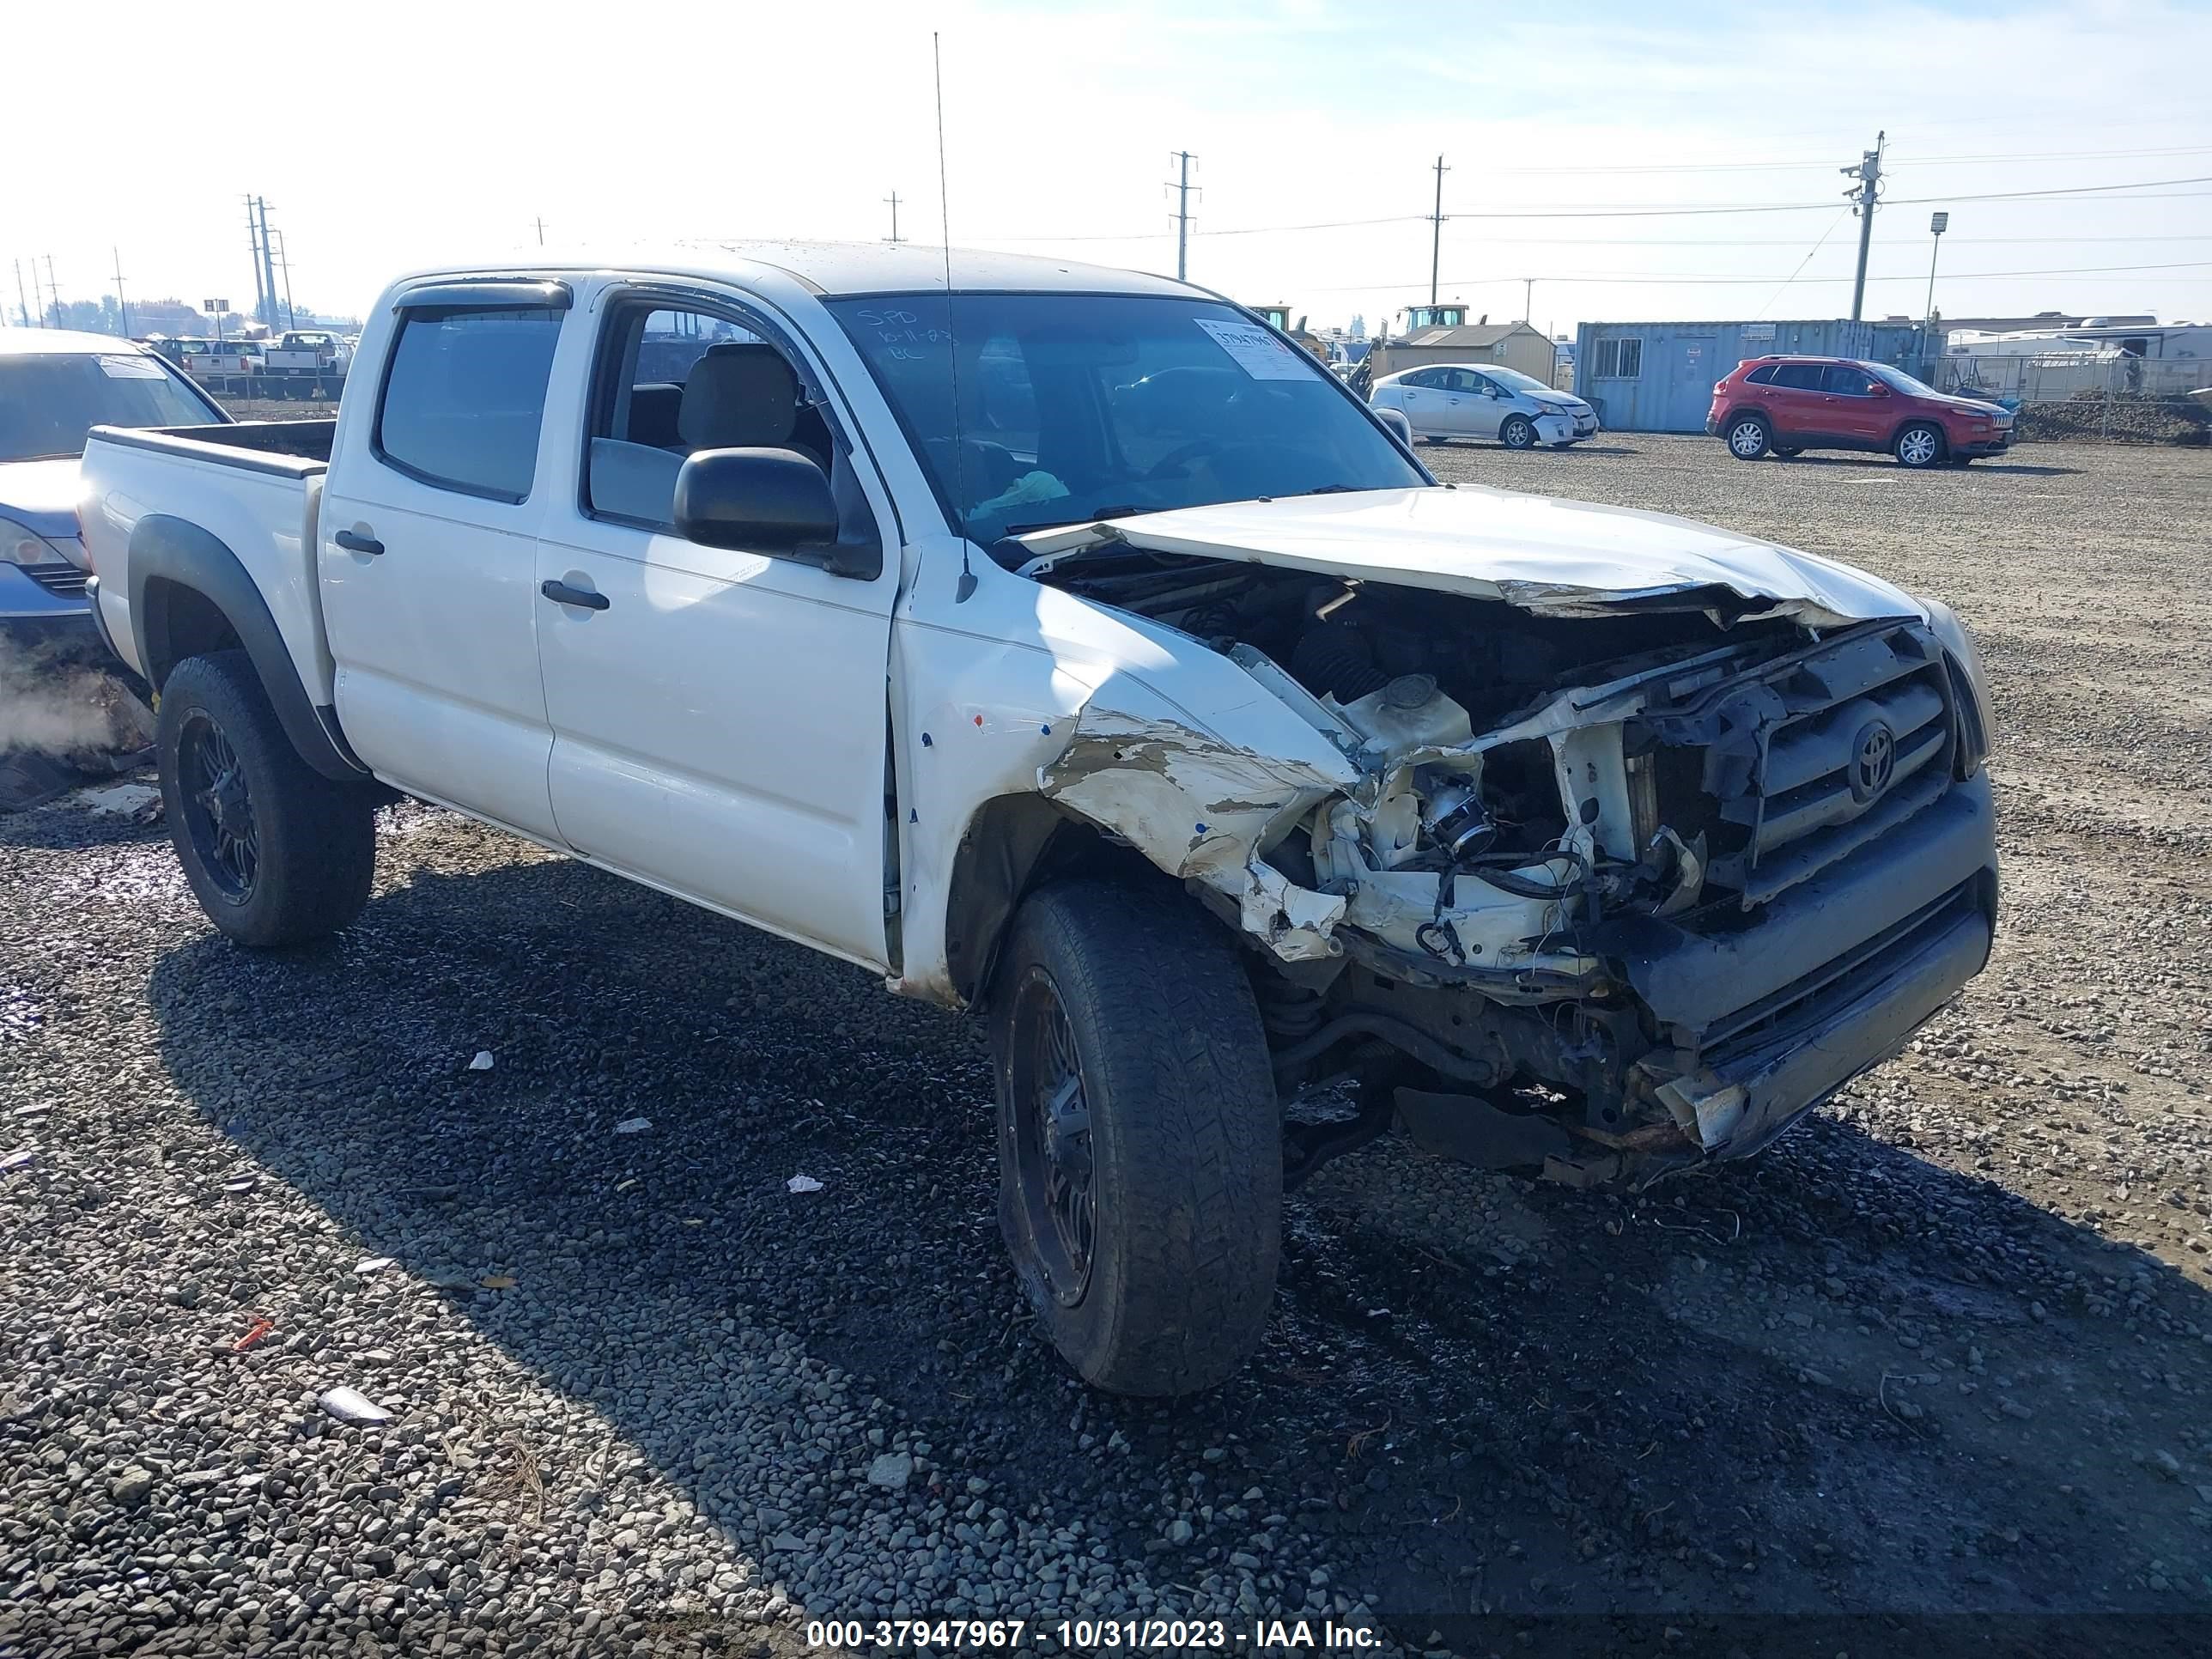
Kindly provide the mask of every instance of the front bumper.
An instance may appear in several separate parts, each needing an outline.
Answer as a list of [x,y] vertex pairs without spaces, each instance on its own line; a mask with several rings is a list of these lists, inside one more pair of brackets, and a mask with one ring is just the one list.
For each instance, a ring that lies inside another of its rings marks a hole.
[[1853,854],[1767,902],[1756,921],[1733,933],[1694,934],[1651,917],[1626,918],[1606,927],[1601,947],[1621,963],[1630,984],[1670,1040],[1637,1067],[1691,1142],[1686,1157],[1662,1163],[1743,1157],[1756,1151],[1855,1077],[1899,1051],[1912,1031],[1984,967],[1993,938],[1997,885],[1992,800],[1986,775],[1978,775]]
[[1546,413],[1534,417],[1534,424],[1540,440],[1547,444],[1571,442],[1594,435],[1599,428],[1595,414],[1582,416],[1571,413]]
[[82,576],[68,566],[38,567],[44,579],[14,563],[0,563],[0,630],[16,640],[54,638],[94,637],[89,603],[82,588]]
[[2004,453],[2011,447],[2014,434],[2012,428],[2008,428],[1989,434],[1953,440],[1951,443],[1952,453],[1956,455],[1979,458]]

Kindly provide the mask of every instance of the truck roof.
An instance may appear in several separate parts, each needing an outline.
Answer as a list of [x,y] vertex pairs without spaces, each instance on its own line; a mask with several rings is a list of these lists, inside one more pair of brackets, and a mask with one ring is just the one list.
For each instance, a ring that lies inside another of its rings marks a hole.
[[[910,244],[782,241],[732,241],[634,251],[598,249],[566,257],[550,253],[529,260],[506,254],[477,263],[444,264],[409,272],[402,282],[472,274],[551,274],[607,270],[639,271],[714,280],[738,279],[760,265],[779,270],[823,298],[941,290],[946,286],[946,255],[942,247]],[[951,287],[962,292],[1054,291],[1215,297],[1206,290],[1163,276],[1047,257],[954,248],[951,252]]]
[[100,333],[33,327],[0,327],[0,356],[50,354],[81,355],[89,353],[137,353],[146,349],[133,340]]

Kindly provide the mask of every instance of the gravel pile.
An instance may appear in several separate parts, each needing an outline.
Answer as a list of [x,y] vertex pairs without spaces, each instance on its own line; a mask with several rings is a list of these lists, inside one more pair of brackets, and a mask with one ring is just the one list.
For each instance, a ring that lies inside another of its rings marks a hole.
[[[77,799],[0,821],[0,1655],[800,1653],[808,1618],[1026,1617],[1031,1639],[1086,1614],[1325,1615],[1376,1626],[1397,1650],[1549,1650],[1545,1614],[1635,1616],[1648,1650],[1802,1652],[1807,1626],[1739,1623],[1739,1615],[1989,1613],[2185,1620],[2212,1616],[2212,1339],[2205,1093],[2212,1062],[2212,716],[2200,665],[2212,605],[2199,545],[2206,458],[2191,452],[2043,447],[1972,472],[1911,475],[1883,460],[1735,464],[1713,442],[1621,437],[1566,454],[1429,452],[1453,476],[1685,512],[1856,560],[1954,602],[1976,623],[1998,688],[2007,901],[1997,962],[1916,1044],[1759,1161],[1637,1200],[1534,1186],[1434,1163],[1394,1139],[1325,1170],[1291,1200],[1279,1310],[1261,1356],[1218,1395],[1169,1407],[1103,1400],[1073,1386],[1026,1316],[997,1243],[988,1067],[969,1025],[886,999],[866,976],[425,807],[386,813],[376,901],[338,940],[278,957],[221,945],[192,907],[161,832]],[[1940,1651],[1940,1626],[1842,1625],[1817,1651]]]
[[2201,446],[2212,441],[2212,409],[2186,395],[2160,398],[2107,398],[2100,392],[2085,392],[2068,400],[2027,404],[2019,411],[2018,433],[2022,441],[2104,441]]

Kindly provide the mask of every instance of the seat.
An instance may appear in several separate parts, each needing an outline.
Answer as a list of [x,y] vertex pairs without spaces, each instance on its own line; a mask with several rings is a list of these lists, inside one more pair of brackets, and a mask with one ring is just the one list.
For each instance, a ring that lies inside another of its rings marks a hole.
[[675,383],[641,383],[631,387],[626,437],[631,443],[672,450],[680,447],[679,414],[684,388]]

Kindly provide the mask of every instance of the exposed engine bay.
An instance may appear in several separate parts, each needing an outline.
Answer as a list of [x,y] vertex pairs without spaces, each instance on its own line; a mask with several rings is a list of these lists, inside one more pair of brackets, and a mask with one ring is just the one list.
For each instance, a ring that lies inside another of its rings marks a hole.
[[[1123,547],[1036,572],[1049,584],[1179,629],[1236,662],[1304,719],[1359,770],[1355,787],[1290,791],[1258,834],[1237,920],[1272,947],[1255,976],[1285,1091],[1346,1076],[1373,1086],[1366,1117],[1395,1113],[1440,1149],[1480,1162],[1650,1174],[1762,1141],[1794,1116],[1711,1066],[1717,1031],[1776,1041],[1847,976],[1798,985],[1824,958],[1796,939],[1824,882],[1856,852],[1937,802],[1980,758],[1956,671],[1918,619],[1886,619],[1820,630],[1725,588],[1627,596],[1601,612],[1546,616],[1510,603],[1277,567]],[[1717,976],[1671,1002],[1655,969],[1685,943],[1759,971]],[[1961,906],[1963,867],[1940,886],[1892,945],[1943,933]],[[1799,889],[1788,922],[1765,927],[1773,902]],[[1747,1024],[1732,1018],[1763,998],[1775,1004]]]

